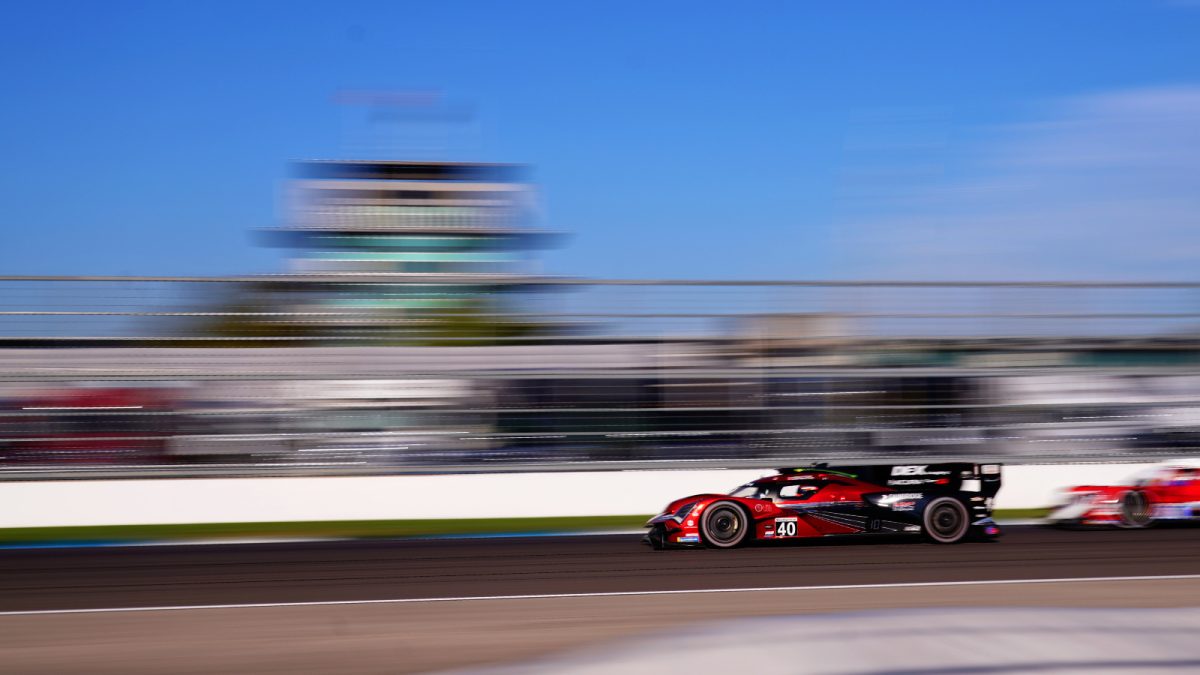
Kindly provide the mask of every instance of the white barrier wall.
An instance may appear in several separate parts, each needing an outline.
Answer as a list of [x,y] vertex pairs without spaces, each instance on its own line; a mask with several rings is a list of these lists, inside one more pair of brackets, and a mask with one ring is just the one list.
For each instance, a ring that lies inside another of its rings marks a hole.
[[[239,522],[621,515],[656,513],[673,498],[704,492],[726,492],[773,470],[682,470],[678,471],[642,471],[358,477],[208,479],[94,480],[30,482],[0,482],[0,528],[22,527]],[[1049,507],[1057,489],[1073,484],[1114,483],[1149,464],[1120,464],[1116,465],[1067,465],[1005,466],[1003,486],[997,498],[996,508]]]
[[219,522],[467,518],[614,515],[649,513],[659,510],[672,498],[705,491],[726,491],[771,471],[706,471],[657,471],[427,475],[420,476],[72,481],[0,483],[0,527]]
[[1123,484],[1134,474],[1157,465],[1153,463],[1130,463],[1123,464],[1014,465],[1004,466],[1002,487],[996,499],[995,508],[1003,509],[1048,507],[1054,505],[1058,492],[1064,488],[1076,485],[1106,485]]

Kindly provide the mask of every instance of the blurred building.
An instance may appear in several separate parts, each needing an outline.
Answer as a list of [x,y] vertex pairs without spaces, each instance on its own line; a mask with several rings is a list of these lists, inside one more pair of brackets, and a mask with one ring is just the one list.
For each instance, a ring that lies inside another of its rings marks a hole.
[[508,164],[384,161],[308,161],[297,164],[297,177],[286,187],[287,218],[284,226],[270,231],[271,242],[293,252],[287,264],[295,277],[259,286],[256,303],[286,317],[284,321],[297,329],[325,336],[477,338],[522,335],[535,329],[498,318],[514,311],[509,302],[512,293],[537,282],[537,251],[547,246],[555,235],[535,226],[535,193],[532,185],[522,180],[523,167]]
[[753,314],[736,318],[733,328],[738,340],[732,344],[739,357],[738,364],[751,367],[792,367],[857,365],[846,349],[849,340],[860,331],[849,316],[829,313],[778,313],[774,314]]
[[311,161],[297,164],[299,177],[289,185],[289,221],[285,243],[298,252],[291,262],[292,271],[303,273],[399,273],[429,275],[518,275],[533,272],[532,250],[538,248],[545,235],[530,228],[535,197],[532,186],[520,180],[521,167],[513,165],[466,163],[425,163],[390,161]]

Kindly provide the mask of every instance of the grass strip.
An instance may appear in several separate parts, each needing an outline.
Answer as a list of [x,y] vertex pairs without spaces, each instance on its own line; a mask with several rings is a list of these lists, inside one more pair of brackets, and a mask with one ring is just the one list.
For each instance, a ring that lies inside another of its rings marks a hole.
[[[552,532],[581,532],[603,530],[638,529],[652,516],[646,515],[610,516],[468,519],[326,521],[217,523],[18,528],[0,529],[0,543],[13,544],[60,542],[82,542],[211,539],[305,538],[383,538],[449,535]],[[1047,513],[1047,509],[1012,509],[996,511],[996,519],[1040,518]]]
[[1022,508],[1020,509],[1001,509],[994,511],[993,518],[998,520],[1037,519],[1046,517],[1050,512],[1051,508]]

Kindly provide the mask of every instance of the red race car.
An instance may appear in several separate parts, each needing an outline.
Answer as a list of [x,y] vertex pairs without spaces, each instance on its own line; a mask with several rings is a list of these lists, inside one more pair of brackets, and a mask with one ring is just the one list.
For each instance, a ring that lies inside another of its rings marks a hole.
[[841,535],[880,534],[919,534],[936,543],[955,543],[972,536],[987,538],[998,536],[1000,530],[991,517],[992,502],[1002,483],[999,464],[946,463],[942,464],[826,467],[779,469],[779,473],[748,483],[727,494],[700,494],[672,501],[662,513],[645,524],[649,531],[643,541],[655,549],[682,546],[731,548],[757,541],[775,541]]
[[1060,526],[1101,525],[1125,528],[1141,528],[1159,521],[1177,521],[1200,520],[1200,463],[1193,461],[1176,461],[1162,464],[1135,475],[1121,485],[1105,486],[1088,485],[1071,487],[1065,491],[1059,504],[1046,519],[1049,523]]

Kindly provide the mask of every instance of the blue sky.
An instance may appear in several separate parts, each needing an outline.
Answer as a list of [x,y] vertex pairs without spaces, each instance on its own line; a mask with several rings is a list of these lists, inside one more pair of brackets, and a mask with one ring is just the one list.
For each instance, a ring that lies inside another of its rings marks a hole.
[[1196,279],[1200,233],[1200,4],[1185,2],[755,2],[739,4],[692,2],[12,3],[0,28],[0,148],[0,274],[219,274],[281,271],[281,253],[256,245],[250,230],[279,223],[278,190],[292,159],[352,157],[372,130],[333,97],[346,89],[435,90],[476,114],[440,158],[529,163],[541,191],[545,226],[573,233],[565,247],[546,255],[547,272],[585,276],[691,278],[1102,278]]

